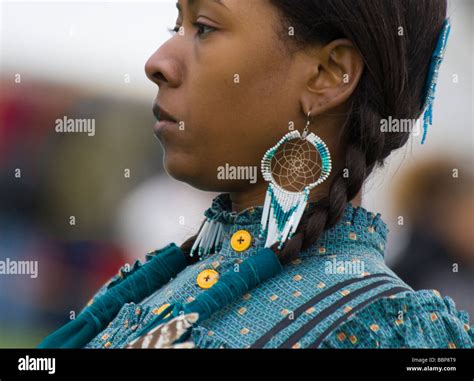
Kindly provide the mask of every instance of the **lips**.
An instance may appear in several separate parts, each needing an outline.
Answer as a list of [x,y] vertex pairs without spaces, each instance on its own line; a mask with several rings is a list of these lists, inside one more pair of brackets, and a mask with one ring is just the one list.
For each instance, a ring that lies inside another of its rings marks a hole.
[[157,103],[156,102],[153,106],[153,113],[158,121],[168,121],[177,122],[177,118],[176,118],[172,115],[169,113]]

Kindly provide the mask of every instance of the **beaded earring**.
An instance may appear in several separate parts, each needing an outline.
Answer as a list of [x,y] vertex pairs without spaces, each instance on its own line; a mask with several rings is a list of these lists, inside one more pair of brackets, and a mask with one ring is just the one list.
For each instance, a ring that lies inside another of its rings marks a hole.
[[[260,236],[262,240],[266,234],[265,247],[269,247],[278,241],[280,250],[285,241],[291,238],[296,231],[308,202],[310,191],[329,177],[332,167],[330,153],[325,143],[315,133],[309,133],[309,129],[311,112],[308,112],[306,125],[302,134],[297,130],[291,132],[282,137],[278,143],[267,151],[262,160],[261,167],[263,178],[270,183],[267,190],[262,214]],[[284,188],[286,186],[300,187],[299,191],[290,191]],[[314,158],[316,152],[319,156],[321,165]],[[280,184],[276,182],[275,176],[280,180]]]

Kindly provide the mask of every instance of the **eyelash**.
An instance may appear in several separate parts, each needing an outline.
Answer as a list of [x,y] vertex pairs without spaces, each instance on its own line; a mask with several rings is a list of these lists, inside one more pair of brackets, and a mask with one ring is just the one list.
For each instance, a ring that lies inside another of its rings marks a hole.
[[[210,33],[217,30],[217,29],[208,25],[197,22],[191,24],[198,29],[198,33],[197,34],[198,38],[203,38],[202,36],[206,34]],[[168,31],[173,35],[176,33],[178,33],[181,27],[182,26],[176,26],[173,28],[168,28]],[[211,31],[202,33],[200,34],[199,32],[200,28],[206,28],[211,29]]]

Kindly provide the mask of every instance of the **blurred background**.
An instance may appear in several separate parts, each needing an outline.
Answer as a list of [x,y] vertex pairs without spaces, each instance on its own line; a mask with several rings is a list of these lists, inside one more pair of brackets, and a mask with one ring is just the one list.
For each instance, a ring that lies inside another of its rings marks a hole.
[[[95,291],[123,265],[145,257],[146,253],[174,241],[179,244],[196,232],[215,194],[201,192],[169,178],[162,167],[162,148],[153,133],[154,118],[150,107],[158,89],[145,76],[144,65],[149,56],[170,36],[166,27],[174,27],[177,14],[174,1],[61,1],[0,1],[0,260],[38,261],[38,278],[25,275],[0,275],[0,347],[33,347],[51,330],[68,321],[70,312],[80,310]],[[390,230],[386,259],[405,281],[417,289],[433,288],[453,297],[458,307],[474,314],[474,290],[473,85],[473,20],[474,6],[471,0],[454,0],[449,4],[453,28],[446,59],[441,70],[433,124],[423,147],[420,136],[413,136],[407,146],[392,155],[383,169],[377,170],[366,183],[362,195],[362,205],[370,211],[381,213]],[[55,121],[64,117],[95,120],[95,134],[55,132]]]

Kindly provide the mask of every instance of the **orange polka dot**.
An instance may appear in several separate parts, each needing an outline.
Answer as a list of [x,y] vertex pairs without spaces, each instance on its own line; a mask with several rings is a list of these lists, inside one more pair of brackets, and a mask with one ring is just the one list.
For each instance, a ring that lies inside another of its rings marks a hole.
[[400,325],[404,323],[402,319],[397,319],[396,321],[395,319],[395,324],[398,325]]
[[337,333],[337,337],[339,341],[343,341],[346,337],[345,333],[341,332],[338,334]]

